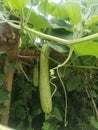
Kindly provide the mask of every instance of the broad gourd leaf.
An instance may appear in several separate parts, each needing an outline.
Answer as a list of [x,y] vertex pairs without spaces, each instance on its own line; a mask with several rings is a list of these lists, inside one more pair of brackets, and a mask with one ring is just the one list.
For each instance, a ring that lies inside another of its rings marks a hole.
[[59,19],[63,19],[63,20],[67,18],[65,6],[65,3],[61,2],[62,3],[47,2],[45,5],[45,1],[41,1],[39,5],[39,7],[40,11],[47,14],[48,15],[50,15],[55,17]]
[[59,20],[55,17],[56,18],[51,18],[50,21],[50,23],[53,29],[64,29],[70,32],[73,32],[73,25],[70,24],[63,20]]
[[81,43],[76,45],[74,49],[75,52],[77,56],[90,55],[94,56],[98,56],[98,42],[92,41],[85,41],[87,42],[83,42]]
[[80,2],[66,2],[65,6],[67,14],[68,19],[69,17],[69,22],[72,24],[78,24],[82,18],[82,6]]
[[14,9],[18,9],[16,10],[20,11],[27,5],[28,1],[29,0],[4,0],[4,4],[9,8]]
[[49,29],[47,30],[47,34],[60,38],[67,40],[73,40],[73,33],[69,32],[62,28],[59,28],[55,29]]
[[[48,29],[47,34],[60,38],[67,40],[69,40],[73,38],[73,34],[69,32],[62,28],[58,28],[60,29]],[[68,53],[69,52],[69,48],[67,46],[63,45],[58,42],[50,41],[52,42],[47,42],[50,47],[57,51],[61,53]]]
[[67,46],[58,44],[53,42],[48,42],[48,45],[55,50],[61,53],[68,53],[69,52],[69,48]]
[[75,1],[71,2],[73,1],[65,2],[56,3],[52,2],[47,2],[46,6],[45,3],[46,2],[41,1],[39,7],[42,12],[46,11],[46,14],[49,15],[56,17],[58,19],[62,20],[66,20],[68,21],[69,19],[69,23],[74,24],[78,24],[80,21],[82,17],[81,13],[82,15],[82,6],[80,2]]
[[[25,19],[25,21],[27,17],[28,19],[28,15],[30,15],[29,20],[32,25],[36,28],[38,29],[41,28],[46,28],[51,26],[49,23],[48,19],[41,13],[37,10],[36,5],[35,7],[32,3],[31,6],[29,3],[28,5],[28,0],[22,0],[24,1],[20,0],[4,0],[4,4],[9,8],[11,8],[17,11],[19,16],[20,14],[21,9],[22,11]],[[31,7],[32,5],[32,9]]]
[[[39,12],[38,11],[37,9],[33,8],[32,8],[29,20],[31,24],[33,24],[34,27],[38,29],[43,28],[47,28],[51,26],[48,20],[44,15]],[[29,7],[25,7],[24,9],[24,13],[25,19],[27,17],[28,13],[30,10],[30,8]]]

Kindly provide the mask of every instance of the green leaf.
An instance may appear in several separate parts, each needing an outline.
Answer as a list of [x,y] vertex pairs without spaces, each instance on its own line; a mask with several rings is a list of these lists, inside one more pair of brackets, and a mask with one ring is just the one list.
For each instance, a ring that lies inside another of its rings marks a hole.
[[86,41],[88,42],[84,42],[75,46],[74,50],[77,56],[87,55],[98,56],[98,42],[90,41]]
[[67,20],[67,22],[69,18],[70,21],[68,21],[72,24],[78,24],[80,21],[82,17],[81,13],[82,15],[82,7],[80,2],[75,1],[71,2],[73,1],[63,2],[58,3],[52,2],[47,2],[46,6],[45,3],[42,1],[41,1],[39,6],[40,10],[44,13],[44,10],[47,15],[51,14],[50,15],[55,17],[60,20]]
[[42,129],[45,130],[49,130],[50,124],[50,123],[46,121],[46,122],[43,123]]
[[69,52],[69,48],[67,46],[54,43],[55,42],[48,42],[48,45],[55,50],[61,53],[65,53]]
[[49,13],[50,15],[55,17],[59,19],[63,19],[63,20],[68,17],[65,16],[67,16],[66,14],[65,3],[64,2],[60,3],[51,2],[47,2],[46,5],[44,1],[41,1],[39,5],[39,10],[40,8],[41,12],[45,13],[44,12],[48,15]]
[[[54,19],[54,17],[50,19],[50,23],[53,29],[64,29],[70,32],[73,32],[73,25],[69,23],[65,22],[67,21],[62,20],[58,20],[56,16]],[[60,35],[60,34],[59,33],[59,35]]]
[[60,28],[54,29],[49,29],[47,30],[47,34],[57,37],[67,40],[72,40],[73,38],[73,33],[67,31],[61,27]]
[[96,25],[93,23],[97,23],[98,21],[98,16],[92,16],[91,20],[86,24],[89,26],[91,26],[92,24]]
[[68,19],[69,17],[69,22],[72,24],[78,24],[82,18],[82,14],[81,16],[82,12],[82,7],[80,2],[66,2],[65,6],[67,14]]
[[[61,28],[59,29],[48,29],[47,34],[57,37],[69,40],[72,39],[73,34],[69,32],[65,31],[66,30]],[[52,48],[57,51],[61,53],[68,53],[69,52],[69,48],[67,46],[63,45],[62,45],[59,43],[58,43],[51,41],[52,42],[47,42],[51,48]]]
[[8,7],[10,8],[11,7],[13,9],[21,10],[27,5],[28,1],[29,0],[4,0],[4,4]]
[[76,76],[72,75],[71,75],[69,79],[68,78],[66,83],[67,89],[68,91],[72,91],[78,88],[80,83],[82,83],[80,81]]
[[60,112],[56,106],[54,109],[54,113],[53,114],[57,120],[62,121],[63,121],[63,119],[60,113]]
[[[29,20],[31,24],[33,24],[34,27],[37,28],[37,29],[50,27],[50,23],[49,23],[48,19],[44,18],[46,17],[42,15],[37,9],[35,11],[35,8],[32,8]],[[25,19],[27,17],[28,13],[30,10],[30,8],[29,7],[25,7],[24,9],[24,13]]]
[[1,10],[2,12],[4,8],[2,2],[0,0],[0,16],[1,14]]
[[0,103],[4,103],[4,101],[9,99],[8,94],[8,92],[6,90],[2,89],[0,89]]
[[98,121],[96,121],[94,116],[90,117],[90,122],[97,130],[98,128]]

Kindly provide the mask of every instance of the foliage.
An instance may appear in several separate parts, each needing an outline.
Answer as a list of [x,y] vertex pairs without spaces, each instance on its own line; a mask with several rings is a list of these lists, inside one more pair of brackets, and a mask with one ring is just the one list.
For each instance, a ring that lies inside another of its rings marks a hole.
[[98,123],[94,117],[93,115],[91,118],[90,116],[90,121],[93,126],[97,129],[98,129]]
[[4,91],[6,90],[0,89],[0,104],[2,104],[6,99],[10,99],[8,97],[8,92]]
[[[25,0],[24,1],[18,0],[18,2],[14,0],[4,0],[2,5],[0,5],[0,10],[2,10],[0,17],[2,17],[2,20],[8,22],[12,26],[20,30],[21,39],[21,43],[19,47],[20,52],[24,49],[34,50],[35,48],[43,53],[42,50],[43,44],[47,44],[50,48],[49,64],[50,66],[50,82],[52,97],[52,102],[53,108],[52,112],[48,114],[44,114],[41,108],[40,101],[39,91],[39,87],[34,87],[33,75],[34,67],[37,63],[38,70],[40,71],[39,59],[38,57],[32,60],[23,60],[23,66],[22,64],[23,71],[21,72],[19,67],[21,63],[20,61],[17,61],[16,70],[15,76],[13,84],[13,89],[11,103],[10,121],[9,122],[10,126],[14,127],[18,129],[31,130],[67,130],[91,130],[97,130],[98,126],[97,124],[98,122],[98,94],[97,96],[98,90],[98,71],[97,73],[98,65],[98,45],[97,47],[98,39],[98,0],[65,0],[62,2],[56,3],[52,1],[44,0],[31,1]],[[1,104],[7,97],[7,93],[0,89],[0,100],[2,96]],[[4,84],[3,83],[2,76],[0,79],[0,85]],[[41,76],[42,82],[44,82],[44,77]],[[8,12],[7,14],[2,12],[6,11]],[[43,54],[46,56],[48,54]]]

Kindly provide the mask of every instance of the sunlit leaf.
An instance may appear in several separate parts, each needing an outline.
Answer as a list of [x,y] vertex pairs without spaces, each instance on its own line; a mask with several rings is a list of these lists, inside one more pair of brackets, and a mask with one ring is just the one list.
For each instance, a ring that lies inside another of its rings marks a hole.
[[[31,24],[34,24],[32,25],[36,28],[45,28],[50,27],[50,22],[49,24],[48,19],[44,18],[46,17],[44,16],[39,12],[36,10],[38,9],[32,8],[29,20]],[[27,17],[28,13],[30,10],[28,7],[25,7],[24,12],[24,16]]]
[[[70,2],[63,2],[59,3],[49,2],[51,3],[48,2],[45,9],[46,9],[46,15],[47,13],[53,16],[58,18],[59,19],[66,20],[67,19],[71,20],[69,22],[72,24],[77,24],[81,19],[81,15],[82,7],[80,2],[74,2],[76,1],[72,2],[68,1]],[[41,1],[40,6],[41,11],[44,11],[44,7],[45,5],[43,1],[42,3]]]
[[[67,15],[66,14],[65,4],[64,3],[54,3],[54,2],[47,2],[47,4],[45,5],[45,2],[43,1],[41,1],[39,7],[41,11],[44,13],[44,11],[46,11],[46,14],[49,14],[55,17],[57,17],[58,19],[65,19]],[[45,7],[46,6],[46,7]]]
[[97,16],[92,16],[90,23],[89,21],[87,25],[89,26],[93,24],[94,23],[98,22],[98,16],[96,15]]
[[98,56],[98,42],[90,41],[86,41],[88,42],[84,42],[80,44],[76,45],[74,50],[75,52],[78,56],[87,55]]
[[67,14],[68,19],[69,17],[69,22],[72,24],[78,24],[82,18],[82,13],[81,15],[82,11],[82,7],[80,2],[66,2],[65,6]]
[[28,2],[28,0],[4,0],[4,4],[8,6],[10,8],[14,9],[21,10],[25,7]]

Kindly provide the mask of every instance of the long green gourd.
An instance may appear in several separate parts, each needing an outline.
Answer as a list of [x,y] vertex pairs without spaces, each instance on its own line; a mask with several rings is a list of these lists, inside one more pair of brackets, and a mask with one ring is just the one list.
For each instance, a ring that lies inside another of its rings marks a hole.
[[52,110],[52,100],[51,91],[49,77],[49,59],[48,58],[50,50],[49,52],[49,46],[47,44],[43,44],[42,49],[42,51],[40,57],[40,86],[39,84],[40,97],[41,105],[43,112],[47,114],[51,112]]
[[39,69],[38,71],[38,65],[34,65],[33,74],[33,83],[34,87],[38,87],[39,83],[39,71],[38,73]]

